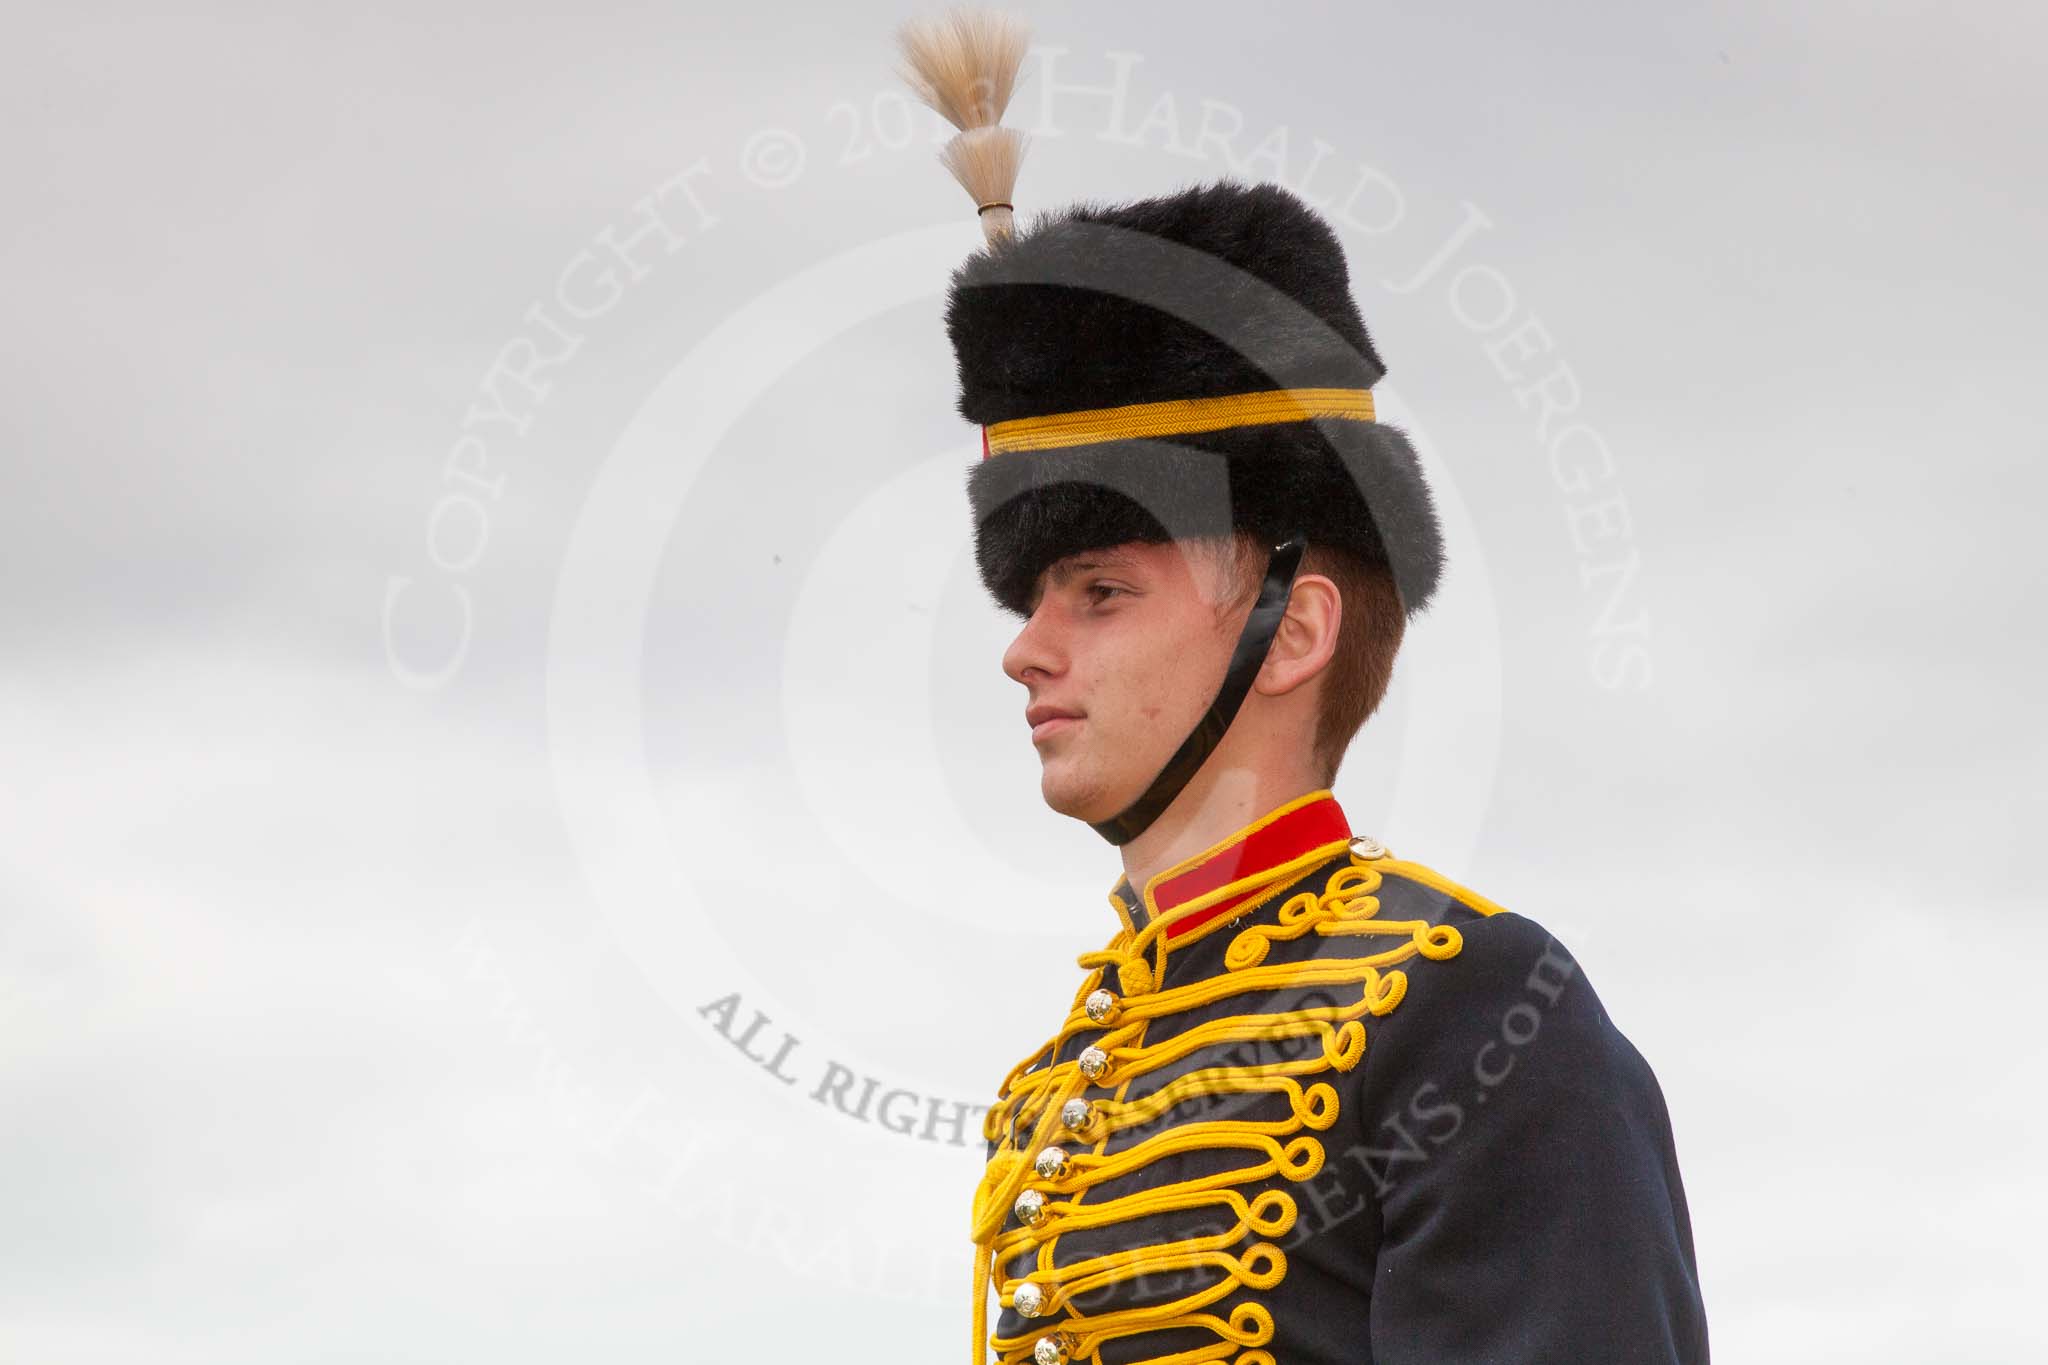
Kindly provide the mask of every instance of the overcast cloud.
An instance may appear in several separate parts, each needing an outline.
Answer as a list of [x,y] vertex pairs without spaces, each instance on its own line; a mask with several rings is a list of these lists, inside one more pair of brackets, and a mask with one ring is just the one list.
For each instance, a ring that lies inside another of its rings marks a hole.
[[[940,291],[979,230],[894,84],[890,31],[914,9],[867,1],[799,6],[410,6],[403,18],[275,4],[172,18],[88,4],[18,13],[0,61],[9,385],[0,529],[0,1357],[43,1362],[949,1359],[965,1330],[974,1149],[945,1142],[944,1105],[981,1100],[1066,1009],[1078,954],[1107,940],[1114,855],[1040,805],[1017,692],[996,667],[1010,628],[975,583],[961,481],[978,439],[956,416]],[[2043,823],[2041,468],[2043,11],[2034,6],[1389,5],[1020,4],[1038,43],[1010,120],[1034,133],[1019,208],[1163,192],[1224,174],[1279,180],[1329,203],[1389,376],[1380,393],[1421,445],[1446,507],[1451,571],[1337,786],[1355,825],[1558,932],[1659,1075],[1673,1112],[1717,1356],[1733,1361],[2015,1361],[2042,1357],[2040,974],[2048,946],[2033,848]],[[1565,368],[1589,439],[1550,451],[1529,386]],[[838,1112],[872,1076],[910,1133]],[[736,992],[736,1028],[765,1013],[745,1058],[702,1011]]]

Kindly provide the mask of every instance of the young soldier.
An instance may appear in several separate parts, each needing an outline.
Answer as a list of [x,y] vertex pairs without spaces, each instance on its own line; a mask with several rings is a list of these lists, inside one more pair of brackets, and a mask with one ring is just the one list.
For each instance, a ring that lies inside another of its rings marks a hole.
[[1386,371],[1352,300],[1339,241],[1317,214],[1282,187],[1222,182],[1122,205],[1080,204],[1001,231],[954,273],[946,307],[965,417],[983,427],[984,456],[969,478],[979,572],[995,600],[1023,620],[1002,666],[1023,688],[1047,804],[1094,827],[1123,854],[1105,948],[1080,954],[1071,1003],[1046,1042],[1008,1072],[988,1117],[989,1163],[974,1210],[974,1361],[1306,1365],[1465,1361],[1705,1362],[1708,1351],[1689,1223],[1665,1104],[1649,1067],[1608,1018],[1582,968],[1539,926],[1354,832],[1329,788],[1347,744],[1384,696],[1406,619],[1431,600],[1443,563],[1439,526],[1412,447],[1373,413],[1370,389]]
[[1224,182],[1121,205],[1077,204],[1017,229],[1012,201],[1024,138],[1001,123],[1026,47],[1022,25],[996,12],[961,12],[901,30],[907,80],[959,132],[940,156],[975,202],[989,244],[955,271],[946,303],[964,417],[983,426],[982,459],[968,477],[978,568],[995,601],[1024,620],[1002,666],[1023,687],[1047,804],[1094,827],[1123,853],[1109,944],[1076,959],[1083,974],[1052,1037],[1009,1071],[987,1116],[988,1168],[974,1199],[973,1361],[1179,1365],[1394,1365],[1398,1362],[1705,1362],[1708,1354],[1691,1234],[1667,1113],[1651,1069],[1612,1023],[1571,955],[1537,925],[1352,831],[1329,788],[1347,745],[1384,696],[1407,617],[1428,604],[1443,569],[1441,531],[1415,453],[1401,432],[1376,420],[1371,390],[1386,371],[1352,300],[1341,245],[1321,217],[1282,187]]

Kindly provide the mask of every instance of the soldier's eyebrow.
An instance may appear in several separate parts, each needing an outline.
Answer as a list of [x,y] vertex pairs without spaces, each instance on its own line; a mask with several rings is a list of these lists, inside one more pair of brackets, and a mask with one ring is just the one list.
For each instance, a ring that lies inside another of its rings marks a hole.
[[1098,551],[1085,553],[1058,561],[1048,569],[1049,586],[1063,586],[1082,573],[1104,568],[1127,569],[1132,566],[1133,560],[1129,555],[1112,551]]
[[1043,571],[1027,602],[1026,616],[1035,610],[1046,590],[1061,588],[1081,574],[1100,569],[1130,569],[1136,561],[1129,554],[1112,550],[1082,552],[1057,560]]

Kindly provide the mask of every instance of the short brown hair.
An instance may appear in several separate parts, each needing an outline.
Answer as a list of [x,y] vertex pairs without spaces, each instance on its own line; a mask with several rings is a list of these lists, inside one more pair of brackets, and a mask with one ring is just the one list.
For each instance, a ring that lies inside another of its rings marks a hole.
[[[1384,699],[1391,682],[1394,662],[1404,635],[1406,611],[1389,567],[1370,563],[1350,550],[1310,543],[1304,555],[1300,571],[1329,577],[1340,592],[1342,611],[1335,652],[1324,674],[1313,751],[1327,782],[1333,780],[1349,744]],[[1234,554],[1226,561],[1231,575],[1226,611],[1245,604],[1259,591],[1266,565],[1267,546],[1250,532],[1234,536]]]

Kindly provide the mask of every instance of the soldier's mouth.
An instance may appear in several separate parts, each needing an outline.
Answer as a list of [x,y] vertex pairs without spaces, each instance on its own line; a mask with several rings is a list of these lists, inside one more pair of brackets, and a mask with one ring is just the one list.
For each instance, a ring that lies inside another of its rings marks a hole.
[[1078,725],[1080,717],[1076,716],[1061,715],[1049,718],[1032,726],[1031,735],[1032,742],[1036,744],[1073,726]]

